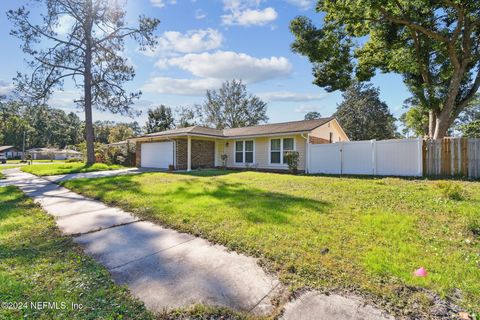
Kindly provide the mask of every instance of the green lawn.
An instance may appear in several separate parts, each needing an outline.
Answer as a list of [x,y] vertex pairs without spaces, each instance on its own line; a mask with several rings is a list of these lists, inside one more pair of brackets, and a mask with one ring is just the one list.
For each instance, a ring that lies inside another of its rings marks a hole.
[[[66,187],[131,211],[144,218],[204,237],[238,251],[261,257],[265,268],[278,272],[282,281],[293,289],[311,287],[326,290],[356,291],[376,300],[390,310],[412,310],[416,313],[428,312],[433,299],[428,292],[434,292],[443,297],[447,296],[470,311],[480,313],[480,182],[454,182],[400,179],[396,178],[351,178],[300,176],[253,172],[202,171],[191,174],[148,173],[138,175],[64,181]],[[423,265],[430,274],[425,278],[413,277],[412,272]]]
[[[56,228],[54,220],[28,199],[16,187],[1,187],[0,193],[0,302],[5,303],[21,303],[20,310],[10,309],[2,304],[0,311],[0,319],[154,319],[142,303],[132,298],[128,290],[113,283],[107,270],[83,253],[70,237],[61,236],[60,231]],[[24,303],[32,302],[56,302],[60,310],[50,309],[36,310],[28,304],[26,309]],[[71,303],[84,306],[79,310],[72,310]]]
[[101,171],[106,170],[113,170],[125,168],[124,166],[118,165],[109,165],[101,163],[97,163],[90,166],[88,166],[84,163],[78,162],[73,163],[57,164],[43,164],[23,166],[21,168],[22,171],[40,176],[56,175],[65,174],[85,172]]
[[5,179],[6,178],[2,173],[0,170],[0,179]]

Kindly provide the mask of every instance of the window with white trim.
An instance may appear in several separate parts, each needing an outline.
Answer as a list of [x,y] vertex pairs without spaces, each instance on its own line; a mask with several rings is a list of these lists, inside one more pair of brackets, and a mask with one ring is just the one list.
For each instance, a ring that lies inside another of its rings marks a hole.
[[240,141],[235,141],[235,163],[253,163],[254,155],[253,156],[254,150],[254,141],[252,140],[242,140]]
[[294,138],[280,138],[276,139],[270,139],[270,163],[275,164],[286,164],[287,162],[285,156],[288,151],[295,151]]

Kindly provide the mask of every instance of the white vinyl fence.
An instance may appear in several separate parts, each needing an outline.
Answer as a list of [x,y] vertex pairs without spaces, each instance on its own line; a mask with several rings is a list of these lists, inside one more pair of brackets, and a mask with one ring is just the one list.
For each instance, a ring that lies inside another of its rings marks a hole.
[[308,173],[339,174],[380,175],[403,176],[422,176],[423,172],[423,140],[421,139],[406,139],[375,141],[377,140],[365,141],[343,142],[331,144],[309,144],[308,153]]

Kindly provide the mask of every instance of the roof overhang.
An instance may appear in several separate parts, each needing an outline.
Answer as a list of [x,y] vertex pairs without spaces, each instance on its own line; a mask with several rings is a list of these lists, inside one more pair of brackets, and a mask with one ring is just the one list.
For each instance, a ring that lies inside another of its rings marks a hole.
[[192,137],[206,138],[222,140],[242,139],[249,138],[280,136],[291,135],[303,134],[307,134],[311,132],[311,130],[306,131],[291,131],[274,133],[256,134],[246,135],[242,135],[222,136],[205,134],[191,133],[182,133],[167,135],[162,135],[146,136],[135,138],[129,139],[129,141],[144,142],[156,141],[161,140],[169,140],[191,136]]

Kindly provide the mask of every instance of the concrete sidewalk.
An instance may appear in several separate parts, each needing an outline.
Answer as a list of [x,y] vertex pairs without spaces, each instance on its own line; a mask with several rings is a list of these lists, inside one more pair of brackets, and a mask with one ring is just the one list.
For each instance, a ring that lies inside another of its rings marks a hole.
[[268,315],[275,309],[272,301],[279,293],[281,289],[277,278],[267,274],[258,266],[256,259],[228,251],[224,247],[212,244],[202,239],[159,226],[149,222],[141,221],[128,212],[107,206],[101,202],[84,197],[43,178],[22,172],[18,169],[11,169],[3,172],[7,177],[7,183],[18,187],[42,206],[45,211],[54,216],[62,233],[74,236],[74,241],[80,244],[86,252],[108,268],[117,284],[127,284],[133,295],[141,299],[150,310],[156,311],[189,306],[193,304],[203,304],[224,306],[258,315]]

